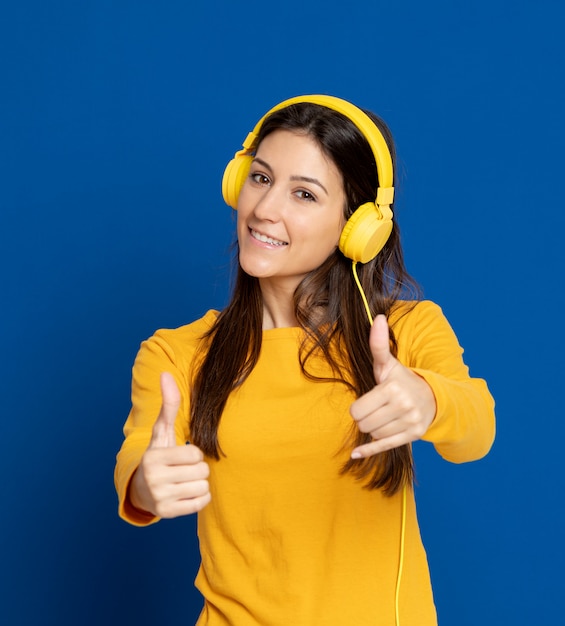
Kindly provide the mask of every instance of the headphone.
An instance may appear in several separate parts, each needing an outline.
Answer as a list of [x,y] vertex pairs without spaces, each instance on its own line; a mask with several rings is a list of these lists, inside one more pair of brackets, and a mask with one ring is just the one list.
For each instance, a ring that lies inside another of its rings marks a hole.
[[271,109],[261,118],[242,144],[243,149],[237,152],[226,167],[222,181],[222,193],[226,204],[236,210],[240,191],[248,175],[259,132],[266,118],[273,112],[297,103],[310,103],[320,105],[338,112],[348,118],[365,137],[373,153],[377,168],[379,185],[375,201],[364,203],[355,210],[344,226],[339,241],[339,248],[345,256],[355,262],[366,263],[374,258],[384,246],[392,231],[393,226],[391,205],[394,198],[392,158],[387,144],[381,132],[372,120],[359,108],[347,101],[333,96],[321,95],[308,95],[287,99]]

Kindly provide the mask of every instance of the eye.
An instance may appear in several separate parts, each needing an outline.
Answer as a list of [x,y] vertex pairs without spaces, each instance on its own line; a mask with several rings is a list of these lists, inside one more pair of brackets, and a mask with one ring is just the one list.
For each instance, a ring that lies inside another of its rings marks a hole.
[[295,193],[299,198],[308,202],[316,202],[317,200],[316,196],[313,195],[310,191],[302,189],[300,189],[295,192]]
[[269,185],[271,181],[270,181],[269,177],[264,174],[260,172],[250,172],[249,177],[253,182],[261,186]]

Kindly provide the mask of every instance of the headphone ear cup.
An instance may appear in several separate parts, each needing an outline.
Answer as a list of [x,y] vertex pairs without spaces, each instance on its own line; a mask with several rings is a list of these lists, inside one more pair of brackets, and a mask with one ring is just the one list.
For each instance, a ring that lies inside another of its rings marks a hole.
[[366,263],[374,258],[383,248],[393,229],[392,213],[388,207],[382,207],[378,209],[374,203],[369,202],[360,206],[351,216],[346,223],[340,236],[339,247],[342,253],[348,258],[357,262]]
[[224,200],[228,206],[237,209],[238,197],[249,171],[253,157],[249,155],[236,155],[228,164],[225,169],[222,181],[222,192]]

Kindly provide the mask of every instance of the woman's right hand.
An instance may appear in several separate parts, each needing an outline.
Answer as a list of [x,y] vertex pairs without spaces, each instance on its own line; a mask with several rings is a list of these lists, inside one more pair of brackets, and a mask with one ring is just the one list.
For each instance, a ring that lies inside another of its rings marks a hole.
[[208,484],[209,468],[200,449],[193,445],[177,445],[174,426],[180,403],[180,393],[172,374],[163,372],[160,380],[162,396],[161,410],[154,425],[151,440],[130,483],[129,498],[132,505],[136,508],[150,513],[161,518],[171,518],[194,513],[204,508],[210,501],[211,497]]

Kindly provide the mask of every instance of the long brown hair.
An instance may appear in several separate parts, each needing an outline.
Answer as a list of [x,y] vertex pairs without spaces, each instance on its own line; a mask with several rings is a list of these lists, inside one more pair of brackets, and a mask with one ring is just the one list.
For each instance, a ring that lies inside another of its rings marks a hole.
[[[358,398],[375,386],[368,338],[370,328],[365,309],[351,274],[351,262],[337,249],[322,265],[308,274],[297,287],[294,296],[295,316],[306,337],[298,354],[303,374],[309,378],[319,380],[308,372],[307,361],[313,353],[323,353],[337,380],[353,391]],[[230,392],[244,381],[258,361],[262,342],[263,302],[258,279],[246,274],[238,264],[237,275],[230,303],[218,316],[214,326],[206,335],[205,350],[195,373],[192,391],[190,425],[192,441],[208,456],[219,459],[222,450],[216,432]],[[360,204],[375,199],[378,181],[375,159],[367,141],[352,122],[341,114],[322,106],[309,103],[299,103],[274,112],[263,122],[255,149],[269,133],[282,129],[309,135],[315,139],[324,153],[335,163],[342,175],[347,201],[343,216],[347,219]],[[404,264],[398,227],[396,223],[391,236],[376,258],[358,267],[358,274],[372,313],[389,315],[394,304],[401,299],[416,300],[420,289],[407,272]],[[413,480],[414,473],[411,447],[406,445],[366,459],[347,460],[341,472],[351,472],[370,489],[381,489],[390,496]],[[395,164],[395,149],[389,129],[377,115],[366,112],[384,135]],[[361,433],[352,422],[351,446],[370,442],[370,435]],[[391,330],[391,349],[396,356],[397,350],[394,335]]]

